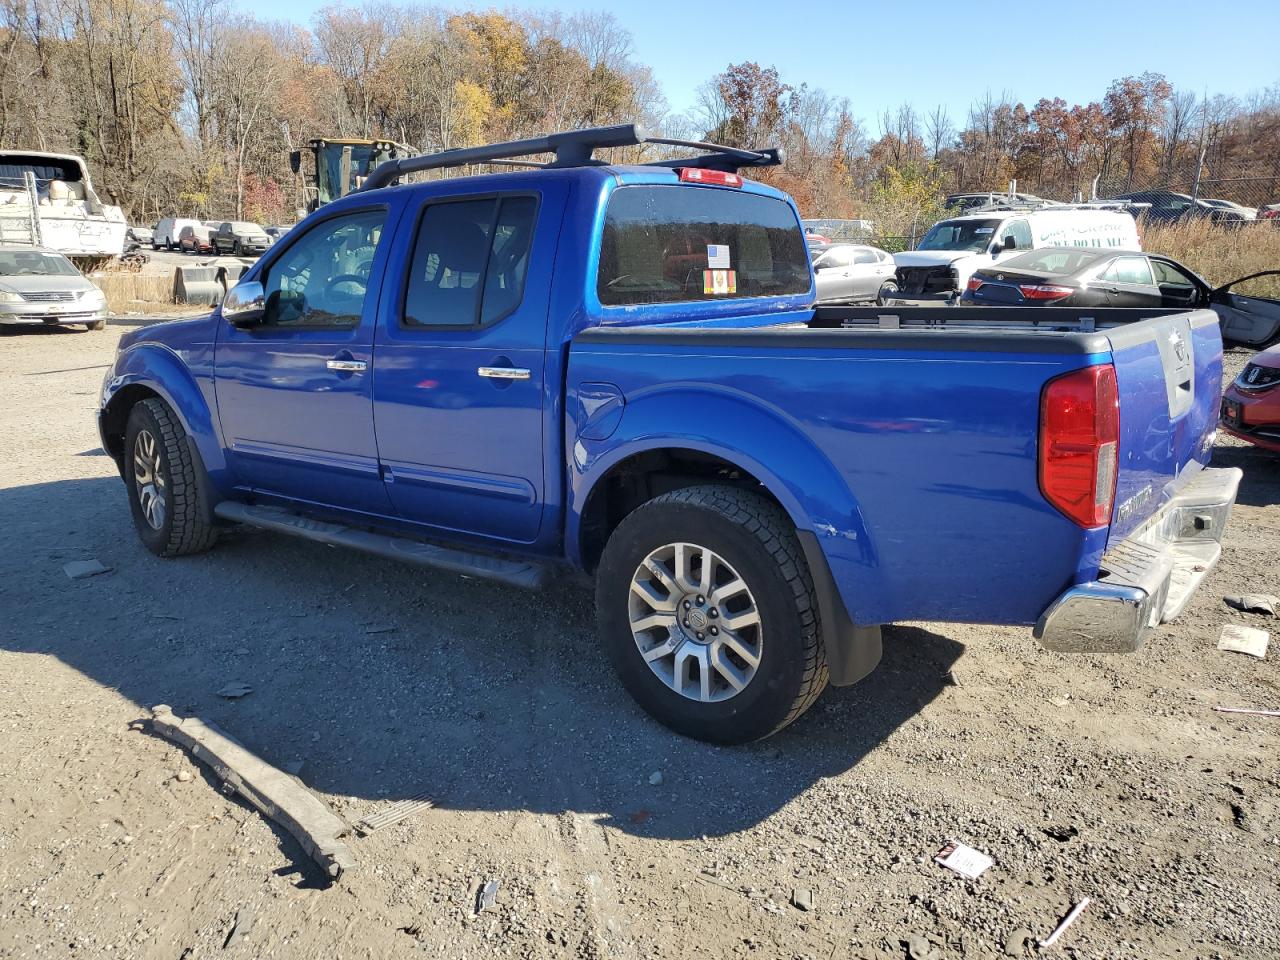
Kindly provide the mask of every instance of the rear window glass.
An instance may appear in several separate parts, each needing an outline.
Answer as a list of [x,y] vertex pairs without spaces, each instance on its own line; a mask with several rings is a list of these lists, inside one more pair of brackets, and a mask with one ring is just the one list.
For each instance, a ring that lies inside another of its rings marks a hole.
[[1001,267],[1012,270],[1023,269],[1061,276],[1070,275],[1100,259],[1104,254],[1100,252],[1067,248],[1048,248],[1013,257],[1001,262]]
[[779,199],[734,190],[673,186],[626,186],[614,191],[607,207],[597,282],[599,301],[606,306],[679,302],[804,294],[810,287],[809,255],[793,208]]

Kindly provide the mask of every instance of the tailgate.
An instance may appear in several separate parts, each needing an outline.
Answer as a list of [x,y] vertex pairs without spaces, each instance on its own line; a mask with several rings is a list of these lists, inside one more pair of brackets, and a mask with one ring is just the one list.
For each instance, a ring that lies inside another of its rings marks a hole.
[[1120,408],[1119,458],[1115,502],[1109,543],[1116,543],[1140,526],[1200,471],[1210,458],[1221,396],[1222,344],[1218,318],[1211,310],[1201,310],[1148,318],[1107,332],[1112,346]]

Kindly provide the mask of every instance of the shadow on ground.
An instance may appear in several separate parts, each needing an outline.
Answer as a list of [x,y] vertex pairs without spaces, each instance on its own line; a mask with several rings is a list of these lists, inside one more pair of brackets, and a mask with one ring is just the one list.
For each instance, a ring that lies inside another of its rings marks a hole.
[[1237,503],[1253,506],[1268,506],[1280,502],[1280,455],[1254,446],[1215,446],[1212,462],[1214,467],[1239,467],[1244,470],[1245,475],[1238,494]]
[[[596,644],[590,591],[569,584],[534,594],[264,533],[232,531],[208,554],[168,561],[150,556],[135,539],[119,480],[106,478],[43,483],[0,491],[0,524],[16,547],[0,554],[0,600],[13,625],[0,644],[11,651],[50,654],[144,709],[160,703],[212,720],[276,766],[304,760],[302,779],[317,790],[369,800],[398,799],[429,791],[439,807],[493,811],[518,809],[554,814],[571,810],[600,815],[618,829],[646,836],[683,839],[736,832],[759,822],[821,779],[847,771],[939,694],[962,646],[934,632],[912,628],[887,629],[884,660],[877,672],[854,688],[830,689],[807,716],[768,742],[740,748],[719,748],[677,737],[642,714],[617,683]],[[67,580],[62,564],[91,557],[101,560],[112,572],[82,581]],[[235,679],[254,686],[240,701],[223,700],[216,692]],[[648,783],[654,770],[664,774],[660,789]]]

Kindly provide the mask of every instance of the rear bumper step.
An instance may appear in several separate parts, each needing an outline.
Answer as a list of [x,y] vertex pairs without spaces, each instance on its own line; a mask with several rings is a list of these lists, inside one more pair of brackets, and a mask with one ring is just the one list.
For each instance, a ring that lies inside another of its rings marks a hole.
[[279,508],[223,500],[213,510],[220,518],[327,544],[351,548],[386,558],[429,566],[464,575],[494,580],[528,589],[539,589],[547,583],[550,571],[545,565],[526,561],[510,560],[390,535],[337,523],[317,520]]
[[1243,474],[1239,468],[1205,468],[1141,528],[1103,555],[1098,580],[1072,586],[1047,609],[1035,627],[1035,636],[1046,649],[1063,652],[1100,653],[1125,653],[1137,650],[1152,627],[1176,619],[1220,557],[1220,543]]

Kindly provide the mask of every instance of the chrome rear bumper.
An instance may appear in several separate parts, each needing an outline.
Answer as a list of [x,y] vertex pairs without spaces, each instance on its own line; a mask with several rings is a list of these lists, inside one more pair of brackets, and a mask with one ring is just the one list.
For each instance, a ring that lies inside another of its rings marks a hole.
[[1221,539],[1243,475],[1239,468],[1206,468],[1190,481],[1136,532],[1108,550],[1102,559],[1098,580],[1072,586],[1047,609],[1035,627],[1034,635],[1046,649],[1063,652],[1096,653],[1126,653],[1138,650],[1151,627],[1176,619],[1219,558]]

